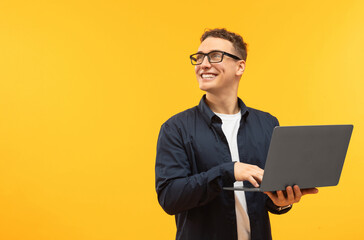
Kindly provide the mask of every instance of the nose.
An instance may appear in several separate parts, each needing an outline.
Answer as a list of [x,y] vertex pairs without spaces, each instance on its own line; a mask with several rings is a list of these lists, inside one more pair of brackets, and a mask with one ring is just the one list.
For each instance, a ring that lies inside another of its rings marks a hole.
[[205,56],[202,63],[201,62],[200,67],[204,69],[209,68],[211,67],[211,63],[209,61],[207,56]]

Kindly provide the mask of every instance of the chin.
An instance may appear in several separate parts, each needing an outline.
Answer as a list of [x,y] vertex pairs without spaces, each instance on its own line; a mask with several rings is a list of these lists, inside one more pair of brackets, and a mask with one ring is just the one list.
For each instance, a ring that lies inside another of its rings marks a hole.
[[207,92],[212,90],[213,88],[213,86],[209,86],[206,84],[199,84],[199,86],[200,90],[205,91]]
[[198,78],[199,87],[200,89],[205,91],[210,88],[214,87],[215,84],[214,81],[210,81],[206,80],[200,78],[199,80]]

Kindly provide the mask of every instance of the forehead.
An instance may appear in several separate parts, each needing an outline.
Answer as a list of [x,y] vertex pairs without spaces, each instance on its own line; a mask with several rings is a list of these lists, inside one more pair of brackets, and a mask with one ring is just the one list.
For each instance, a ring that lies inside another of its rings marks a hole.
[[224,39],[211,37],[208,37],[201,43],[198,49],[199,52],[202,52],[207,53],[213,50],[219,50],[228,52],[232,53],[234,52],[234,48],[232,43],[229,41]]

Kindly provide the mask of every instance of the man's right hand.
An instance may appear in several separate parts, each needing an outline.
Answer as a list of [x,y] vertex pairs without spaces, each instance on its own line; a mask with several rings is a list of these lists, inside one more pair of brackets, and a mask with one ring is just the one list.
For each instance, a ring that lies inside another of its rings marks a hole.
[[264,171],[264,170],[255,165],[247,164],[239,162],[234,163],[234,174],[236,181],[248,181],[255,187],[259,187],[260,182],[261,183]]

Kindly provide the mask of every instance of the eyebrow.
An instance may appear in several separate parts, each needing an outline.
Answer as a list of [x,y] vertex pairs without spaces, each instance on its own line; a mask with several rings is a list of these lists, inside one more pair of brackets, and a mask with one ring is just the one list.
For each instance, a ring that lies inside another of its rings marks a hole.
[[[224,52],[222,50],[214,49],[208,52],[209,53],[215,51],[219,51]],[[203,51],[199,51],[196,53],[205,53]]]

